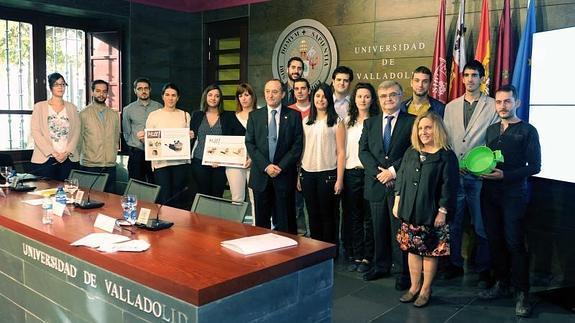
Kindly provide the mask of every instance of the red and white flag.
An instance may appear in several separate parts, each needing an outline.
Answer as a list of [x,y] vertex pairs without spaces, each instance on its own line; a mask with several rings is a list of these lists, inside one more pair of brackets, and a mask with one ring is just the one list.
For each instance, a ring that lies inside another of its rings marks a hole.
[[465,0],[461,0],[458,17],[456,33],[454,41],[450,81],[450,86],[449,99],[450,101],[464,94],[464,88],[462,80],[462,75],[463,69],[466,63],[465,42],[464,35],[465,37],[465,24],[464,20],[465,12]]
[[515,50],[513,35],[513,31],[511,25],[510,0],[505,0],[502,14],[499,22],[498,39],[497,51],[494,74],[494,90],[498,89],[503,85],[510,84],[512,79],[512,71],[514,66]]
[[444,103],[447,103],[448,88],[447,79],[447,68],[445,42],[445,0],[440,0],[440,8],[436,33],[435,44],[432,66],[432,75],[430,96]]

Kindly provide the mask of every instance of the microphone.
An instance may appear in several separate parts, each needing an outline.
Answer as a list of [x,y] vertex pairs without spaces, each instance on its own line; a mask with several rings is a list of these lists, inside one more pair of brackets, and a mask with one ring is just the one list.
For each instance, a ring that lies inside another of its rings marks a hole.
[[36,186],[26,185],[22,183],[29,179],[32,180],[40,179],[39,177],[33,178],[32,177],[28,178],[26,178],[30,175],[35,175],[34,173],[44,169],[58,164],[58,162],[54,162],[54,163],[44,165],[31,171],[28,173],[23,174],[21,177],[15,176],[13,184],[8,188],[12,191],[19,192],[26,192],[31,191],[36,189]]
[[96,201],[91,201],[90,196],[93,187],[99,179],[101,174],[105,171],[106,167],[102,167],[98,173],[94,180],[90,186],[88,191],[87,194],[87,200],[83,200],[79,202],[75,202],[74,204],[75,206],[80,208],[81,209],[93,209],[102,207],[105,203],[104,202]]
[[157,231],[169,228],[175,223],[159,219],[159,214],[161,209],[164,205],[178,197],[190,188],[187,186],[172,196],[164,203],[160,204],[157,211],[156,218],[148,221],[146,224],[135,224],[137,227],[152,231]]

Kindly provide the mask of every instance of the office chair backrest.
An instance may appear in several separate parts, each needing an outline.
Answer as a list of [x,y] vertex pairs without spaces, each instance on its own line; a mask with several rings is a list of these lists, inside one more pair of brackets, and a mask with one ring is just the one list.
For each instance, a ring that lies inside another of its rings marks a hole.
[[145,182],[130,178],[124,192],[124,195],[132,194],[137,196],[138,200],[150,202],[155,203],[160,191],[161,186]]
[[93,183],[92,189],[98,191],[104,191],[108,178],[109,174],[105,173],[100,174],[92,172],[74,169],[70,173],[69,178],[77,178],[79,186],[87,190],[88,190]]
[[194,199],[191,211],[207,215],[215,216],[236,222],[242,223],[246,214],[248,206],[248,202],[235,202],[230,200],[197,193]]

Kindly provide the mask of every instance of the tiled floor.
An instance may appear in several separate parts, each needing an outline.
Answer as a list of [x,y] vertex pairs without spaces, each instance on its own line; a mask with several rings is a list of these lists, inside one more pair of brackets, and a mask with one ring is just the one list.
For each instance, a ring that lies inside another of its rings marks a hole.
[[412,322],[416,323],[455,322],[473,323],[478,322],[547,322],[560,323],[575,322],[575,314],[567,309],[532,294],[530,299],[535,306],[531,318],[518,319],[514,314],[514,299],[508,299],[493,301],[485,301],[478,299],[476,295],[479,290],[476,286],[477,275],[471,274],[449,281],[435,280],[433,287],[433,296],[428,306],[421,309],[416,308],[411,304],[402,304],[398,300],[402,293],[394,289],[395,281],[393,277],[371,282],[362,281],[361,274],[348,272],[345,265],[339,260],[335,264],[333,306],[333,323],[388,322]]

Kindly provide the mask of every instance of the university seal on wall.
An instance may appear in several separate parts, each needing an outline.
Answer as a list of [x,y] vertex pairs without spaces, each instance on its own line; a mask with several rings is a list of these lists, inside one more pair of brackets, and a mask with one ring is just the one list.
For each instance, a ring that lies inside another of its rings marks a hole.
[[301,19],[289,25],[280,35],[274,47],[272,59],[272,64],[273,76],[285,83],[288,79],[287,70],[287,63],[290,58],[296,56],[300,57],[304,62],[304,68],[303,77],[309,81],[312,89],[331,78],[331,74],[337,65],[337,49],[334,38],[326,27],[319,22],[311,19]]

